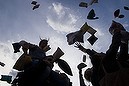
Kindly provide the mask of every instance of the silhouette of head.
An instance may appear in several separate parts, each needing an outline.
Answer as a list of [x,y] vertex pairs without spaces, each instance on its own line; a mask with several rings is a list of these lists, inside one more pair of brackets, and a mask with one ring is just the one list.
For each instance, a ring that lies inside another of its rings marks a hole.
[[109,29],[109,31],[112,35],[114,30],[114,29],[118,29],[122,30],[126,31],[125,30],[124,26],[120,23],[113,20],[112,19],[112,23]]
[[39,41],[39,47],[43,49],[45,47],[48,45],[48,40],[44,39],[41,39],[40,43]]
[[92,68],[88,68],[84,73],[84,77],[86,80],[90,82],[91,81],[91,77],[93,72]]

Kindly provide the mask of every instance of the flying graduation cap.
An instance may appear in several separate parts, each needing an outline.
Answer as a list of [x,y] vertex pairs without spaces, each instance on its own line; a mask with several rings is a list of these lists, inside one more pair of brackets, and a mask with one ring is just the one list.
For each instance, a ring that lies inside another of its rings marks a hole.
[[37,1],[32,1],[31,3],[32,5],[36,5],[37,3]]
[[92,35],[87,39],[92,46],[96,41],[98,38],[94,35]]
[[120,12],[120,9],[118,9],[114,12],[114,16],[115,18],[119,16]]
[[115,18],[124,18],[124,15],[122,14],[120,14],[120,9],[116,9],[118,10],[115,10],[114,15]]
[[83,63],[80,63],[77,67],[80,71],[81,69],[86,67],[87,65]]
[[96,15],[94,10],[92,9],[88,14],[87,19],[92,20],[99,19],[99,17],[95,17]]
[[76,42],[80,42],[84,43],[83,37],[83,33],[80,31],[75,31],[77,32],[70,33],[66,35],[68,44],[71,45],[75,43]]
[[73,76],[72,71],[70,67],[67,62],[61,59],[58,59],[57,61],[58,65],[63,71],[69,75]]
[[14,53],[20,52],[20,50],[19,50],[21,47],[22,46],[18,43],[13,43],[12,46],[13,44]]
[[87,9],[88,5],[88,4],[84,2],[82,2],[78,5],[81,7],[86,7]]
[[34,5],[32,9],[34,10],[38,8],[39,8],[40,4],[37,4],[37,1],[32,1],[31,4]]
[[40,4],[38,4],[34,6],[33,9],[34,10],[38,8],[39,8]]
[[8,81],[6,82],[11,83],[12,79],[12,76],[6,75],[1,75],[1,79],[0,80],[3,81]]
[[124,15],[122,14],[117,17],[119,18],[124,18]]
[[87,22],[85,22],[85,24],[81,27],[80,31],[85,32],[83,33],[87,32],[91,34],[92,35],[96,33],[97,31],[87,24]]
[[86,62],[86,55],[83,55],[83,62]]
[[94,35],[97,31],[91,27],[86,31],[92,35]]
[[97,31],[92,28],[92,27],[87,24],[87,23],[86,21],[82,27],[81,27],[79,31],[73,32],[66,35],[68,44],[70,45],[76,43],[74,42],[79,42],[84,43],[83,37],[84,39],[83,35],[87,32],[91,34],[92,35],[96,33]]
[[124,7],[125,10],[129,10],[129,7],[125,6]]
[[3,67],[6,65],[2,62],[0,62],[0,65]]
[[86,25],[88,24],[86,22],[80,29],[79,31],[73,32],[66,35],[68,44],[71,45],[75,43],[76,42],[80,42],[84,43],[83,36],[90,27],[91,26]]
[[56,51],[54,52],[53,56],[53,60],[56,62],[60,57],[64,55],[64,52],[58,47]]

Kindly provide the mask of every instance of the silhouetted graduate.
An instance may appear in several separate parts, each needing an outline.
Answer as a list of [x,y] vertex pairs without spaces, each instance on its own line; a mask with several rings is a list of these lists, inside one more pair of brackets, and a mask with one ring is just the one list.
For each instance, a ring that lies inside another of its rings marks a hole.
[[99,19],[99,17],[95,17],[96,15],[94,10],[92,9],[88,14],[87,19],[92,20]]
[[82,69],[86,67],[87,65],[83,63],[80,63],[77,67],[79,71],[79,74],[80,86],[88,86],[86,85],[85,84],[82,73]]
[[112,23],[109,29],[109,31],[113,36],[114,31],[117,29],[121,30],[121,34],[122,36],[121,41],[124,42],[125,40],[129,40],[129,32],[127,31],[126,30],[122,24],[113,20],[112,19]]
[[81,7],[86,7],[87,9],[88,5],[88,4],[84,2],[82,2],[78,5]]
[[112,19],[112,23],[109,29],[109,32],[113,35],[114,34],[114,30],[119,28],[120,30],[125,31],[125,29],[123,25],[118,22],[117,22],[113,20]]
[[129,7],[125,6],[124,7],[125,10],[129,10]]

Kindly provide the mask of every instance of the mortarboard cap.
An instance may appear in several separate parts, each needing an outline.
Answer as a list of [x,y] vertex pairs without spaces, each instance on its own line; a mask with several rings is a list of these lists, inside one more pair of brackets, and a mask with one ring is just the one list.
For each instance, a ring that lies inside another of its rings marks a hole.
[[87,39],[92,46],[98,38],[93,35],[91,36]]
[[38,7],[39,9],[40,4],[36,4],[38,5],[33,6],[33,10],[37,9]]
[[83,62],[86,62],[86,55],[83,55]]
[[98,19],[100,18],[94,16],[96,16],[96,15],[94,10],[92,9],[88,14],[87,19],[91,20]]
[[88,23],[86,21],[85,24],[81,27],[79,31],[73,32],[66,35],[68,44],[70,45],[76,43],[74,42],[79,42],[84,43],[83,37],[84,39],[83,35],[87,32],[91,34],[92,35],[96,33],[97,31],[90,26],[86,24]]
[[84,33],[84,35],[86,31],[90,28],[92,27],[88,26],[87,22],[85,22],[85,23],[80,29],[80,31]]
[[57,61],[58,65],[63,71],[69,75],[73,76],[71,69],[67,62],[61,59],[58,59]]
[[3,81],[8,81],[6,82],[11,83],[12,79],[12,76],[6,75],[1,75],[1,79],[0,80]]
[[85,65],[87,64],[82,63],[81,63],[76,67],[80,70],[88,65]]
[[91,27],[86,31],[92,35],[94,35],[97,31]]
[[76,42],[80,42],[84,43],[83,37],[84,33],[80,31],[75,31],[77,32],[73,32],[66,35],[68,44],[70,45],[75,43]]
[[81,7],[86,7],[87,9],[88,5],[88,4],[84,2],[82,2],[78,5]]
[[0,65],[3,67],[6,65],[2,62],[0,62]]
[[91,34],[92,35],[96,33],[97,31],[87,24],[87,22],[85,22],[85,24],[81,27],[80,31],[84,33],[85,34],[87,32]]
[[37,3],[37,1],[32,1],[31,4],[36,5]]
[[114,15],[115,18],[119,16],[120,12],[120,9],[116,9],[118,10],[115,10]]
[[21,46],[19,43],[13,43],[12,46],[13,44],[14,53],[20,52],[20,50],[19,50]]
[[56,51],[54,52],[53,57],[54,62],[55,61],[59,59],[63,54],[64,56],[64,52],[58,47]]
[[125,6],[124,7],[125,10],[129,10],[129,7]]
[[117,17],[119,18],[124,18],[124,15],[122,14]]
[[120,14],[120,9],[117,9],[114,13],[114,17],[117,18],[117,17],[120,18],[124,18],[124,15],[122,14]]

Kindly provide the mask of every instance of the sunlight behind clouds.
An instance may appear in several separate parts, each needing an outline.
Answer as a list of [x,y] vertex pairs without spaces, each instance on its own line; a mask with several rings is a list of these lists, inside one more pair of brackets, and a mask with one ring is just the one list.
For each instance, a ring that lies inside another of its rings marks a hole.
[[73,14],[75,13],[72,13],[72,10],[61,5],[61,3],[53,3],[52,6],[49,7],[50,12],[48,16],[47,15],[47,20],[46,21],[52,28],[58,32],[69,32],[77,30],[76,29],[75,24],[76,26],[76,22],[78,18],[79,17]]
[[[102,0],[95,4],[89,6],[89,7],[85,8],[79,7],[80,0],[74,0],[76,1],[70,0],[0,0],[1,5],[0,6],[0,27],[1,25],[0,32],[0,37],[1,35],[0,44],[0,61],[4,63],[5,63],[5,67],[0,66],[0,75],[4,74],[8,74],[14,76],[16,72],[12,68],[16,61],[23,52],[20,50],[22,52],[14,53],[12,45],[13,44],[7,40],[12,40],[13,42],[17,42],[21,40],[26,40],[26,41],[37,45],[40,39],[40,37],[43,38],[48,38],[50,39],[48,44],[49,44],[51,48],[52,49],[45,54],[47,55],[51,55],[56,51],[57,47],[60,47],[63,52],[66,53],[60,58],[66,61],[70,66],[73,72],[74,77],[69,76],[71,81],[73,82],[73,86],[78,86],[80,85],[78,71],[77,66],[81,61],[82,63],[82,56],[83,54],[87,55],[86,61],[87,67],[91,67],[92,65],[90,61],[89,56],[73,46],[76,44],[70,45],[69,46],[66,38],[66,34],[73,32],[78,31],[85,22],[86,22],[98,32],[94,35],[99,39],[93,44],[95,45],[92,45],[86,40],[92,35],[88,33],[85,33],[84,38],[84,43],[81,44],[86,48],[93,49],[98,52],[105,52],[110,44],[112,35],[109,33],[108,29],[111,25],[111,21],[114,20],[121,22],[127,31],[129,31],[128,18],[129,20],[128,13],[129,11],[124,10],[123,7],[124,5],[128,6],[129,3],[128,0],[118,0],[117,2],[114,0]],[[89,20],[86,18],[87,14],[91,9],[94,9],[96,14],[99,18],[98,20]],[[113,18],[113,13],[117,8],[121,9],[121,13],[125,15],[124,19]],[[37,10],[32,10],[32,6],[31,2],[33,1],[37,1],[40,5],[40,6]],[[4,82],[0,81],[0,86],[9,86],[11,85],[6,82]],[[55,69],[57,69],[62,70],[56,66],[55,65]],[[87,86],[90,84],[85,80]]]
[[51,4],[53,5],[53,10],[58,14],[56,15],[63,16],[65,13],[64,9],[68,9],[66,8],[64,8],[61,4],[61,3],[56,4],[56,3]]

